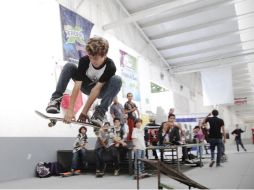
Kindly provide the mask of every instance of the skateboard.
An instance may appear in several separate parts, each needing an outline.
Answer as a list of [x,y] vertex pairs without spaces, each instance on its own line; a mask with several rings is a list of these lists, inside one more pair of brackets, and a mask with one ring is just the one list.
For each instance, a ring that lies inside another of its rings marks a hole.
[[68,177],[76,175],[80,175],[80,173],[69,172],[66,172],[58,174],[63,177]]
[[[49,116],[40,112],[36,110],[35,109],[35,113],[41,117],[45,119],[49,120],[48,127],[52,127],[56,125],[57,121],[63,122],[64,118],[60,117],[55,117]],[[79,122],[74,120],[72,121],[71,122],[71,123],[80,125],[84,125],[93,127],[95,132],[99,131],[100,127],[101,126],[98,126],[92,123],[88,122]]]

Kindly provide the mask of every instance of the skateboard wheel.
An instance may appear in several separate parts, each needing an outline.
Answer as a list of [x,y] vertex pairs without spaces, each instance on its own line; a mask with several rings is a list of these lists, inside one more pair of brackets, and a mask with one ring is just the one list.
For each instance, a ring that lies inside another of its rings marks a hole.
[[50,127],[52,127],[56,125],[56,120],[50,120],[50,123],[47,125]]
[[51,121],[49,124],[48,122],[48,127],[53,127],[54,125]]

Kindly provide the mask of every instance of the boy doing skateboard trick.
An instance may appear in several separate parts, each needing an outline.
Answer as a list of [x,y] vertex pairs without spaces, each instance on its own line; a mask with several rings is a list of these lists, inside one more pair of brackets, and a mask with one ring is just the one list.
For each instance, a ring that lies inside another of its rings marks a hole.
[[101,127],[103,123],[104,116],[112,102],[113,98],[117,95],[120,90],[122,83],[121,78],[115,74],[116,70],[116,67],[113,61],[109,58],[107,56],[109,45],[107,40],[101,37],[97,37],[90,38],[87,43],[86,48],[87,55],[81,58],[77,67],[75,64],[69,63],[65,64],[59,77],[55,92],[52,94],[50,102],[45,110],[49,113],[60,113],[60,108],[61,100],[64,93],[70,80],[73,79],[75,83],[71,94],[70,103],[64,117],[64,123],[70,123],[75,117],[74,106],[80,89],[84,94],[88,95],[88,99],[81,113],[78,118],[78,122],[86,122],[88,119],[87,113],[94,102],[97,98],[101,98],[101,104],[95,108],[95,110],[90,120],[94,125]]

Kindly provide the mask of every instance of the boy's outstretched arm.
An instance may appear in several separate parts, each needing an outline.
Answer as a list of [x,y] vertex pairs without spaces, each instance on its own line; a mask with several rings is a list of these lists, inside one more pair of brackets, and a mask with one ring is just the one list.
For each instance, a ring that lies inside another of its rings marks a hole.
[[65,114],[64,118],[64,122],[69,123],[74,119],[75,119],[74,106],[78,95],[81,88],[82,82],[83,81],[76,81],[73,88],[70,99],[70,103],[67,111]]

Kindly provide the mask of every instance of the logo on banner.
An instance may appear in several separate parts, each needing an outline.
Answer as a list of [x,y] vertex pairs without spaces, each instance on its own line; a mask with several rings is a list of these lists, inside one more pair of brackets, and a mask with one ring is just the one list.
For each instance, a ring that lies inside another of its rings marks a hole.
[[66,34],[66,43],[69,44],[73,44],[77,42],[83,45],[85,45],[85,41],[83,33],[82,28],[79,26],[72,27],[71,25],[65,25],[64,27],[64,31]]

